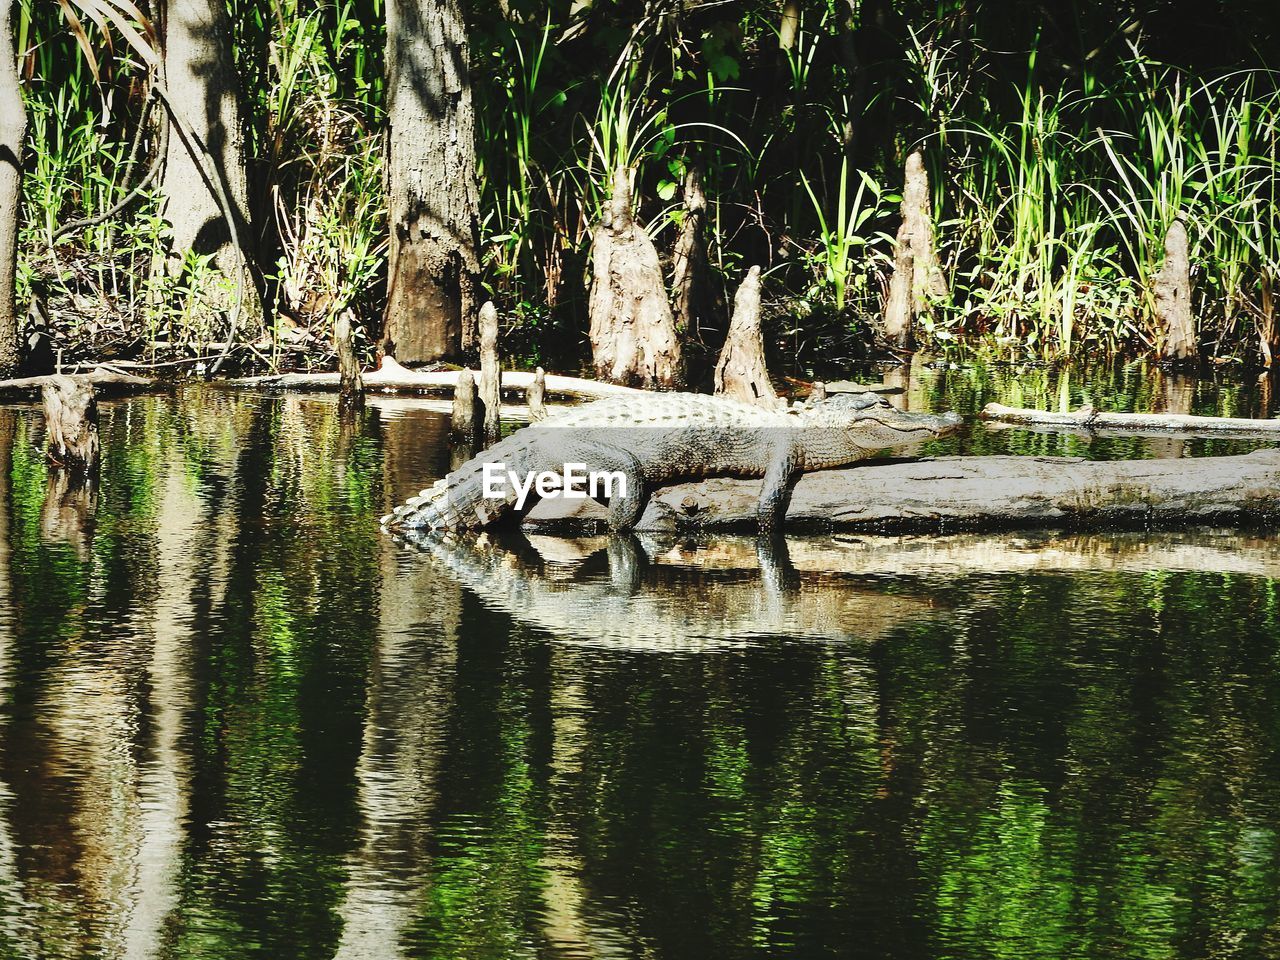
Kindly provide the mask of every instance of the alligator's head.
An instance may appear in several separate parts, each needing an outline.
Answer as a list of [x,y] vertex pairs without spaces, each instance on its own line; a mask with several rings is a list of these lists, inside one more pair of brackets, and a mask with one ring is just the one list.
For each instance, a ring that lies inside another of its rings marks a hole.
[[939,415],[906,412],[898,409],[881,396],[870,393],[836,394],[805,407],[802,416],[816,427],[837,434],[843,442],[868,452],[913,444],[953,433],[962,423],[962,417],[952,412]]

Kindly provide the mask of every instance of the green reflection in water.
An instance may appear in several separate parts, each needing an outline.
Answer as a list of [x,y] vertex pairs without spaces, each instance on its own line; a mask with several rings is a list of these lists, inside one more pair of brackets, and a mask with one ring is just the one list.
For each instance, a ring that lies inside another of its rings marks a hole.
[[[955,538],[933,568],[873,566],[879,548],[798,539],[788,560],[757,554],[751,541],[494,544],[449,555],[407,551],[379,534],[375,517],[447,466],[443,419],[405,401],[375,399],[365,416],[344,420],[327,399],[189,392],[104,405],[105,474],[95,495],[51,486],[34,410],[0,408],[0,956],[70,957],[778,957],[1258,957],[1280,954],[1280,611],[1275,538],[1207,533],[1046,538],[1027,548],[1005,539]],[[1188,398],[1130,369],[1081,380],[1066,372],[922,371],[906,385],[905,403],[975,410],[989,400],[1144,408]],[[960,439],[959,450],[1191,456],[1240,446],[1196,441],[1169,445],[976,429]],[[1244,387],[1197,384],[1189,389],[1193,412],[1256,413],[1257,397]]]

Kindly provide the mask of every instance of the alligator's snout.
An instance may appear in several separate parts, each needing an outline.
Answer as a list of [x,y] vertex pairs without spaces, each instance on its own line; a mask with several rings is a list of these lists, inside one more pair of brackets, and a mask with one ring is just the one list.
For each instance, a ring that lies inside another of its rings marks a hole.
[[934,432],[938,436],[943,436],[955,432],[963,423],[963,417],[959,414],[953,411],[949,411],[937,417],[938,422]]

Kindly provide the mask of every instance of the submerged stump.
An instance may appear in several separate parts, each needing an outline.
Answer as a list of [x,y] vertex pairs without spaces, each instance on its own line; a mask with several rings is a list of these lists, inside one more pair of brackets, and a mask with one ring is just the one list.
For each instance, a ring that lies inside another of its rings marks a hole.
[[602,220],[594,232],[592,250],[594,276],[589,300],[590,338],[596,376],[609,382],[665,389],[678,388],[683,382],[682,353],[664,283],[658,253],[644,229],[635,223],[631,208],[630,170],[622,166],[614,172],[612,196]]
[[98,429],[98,410],[93,385],[85,378],[62,375],[48,377],[42,389],[43,409],[47,430],[46,455],[50,463],[55,467],[89,475],[97,471],[100,461],[100,451]]
[[340,383],[339,392],[340,406],[346,408],[357,408],[364,405],[364,385],[358,356],[355,345],[355,336],[353,318],[350,310],[342,310],[335,320],[334,335],[334,345],[338,363]]
[[454,440],[468,447],[477,446],[483,428],[474,376],[470,370],[464,369],[458,373],[454,393],[451,420],[451,434]]

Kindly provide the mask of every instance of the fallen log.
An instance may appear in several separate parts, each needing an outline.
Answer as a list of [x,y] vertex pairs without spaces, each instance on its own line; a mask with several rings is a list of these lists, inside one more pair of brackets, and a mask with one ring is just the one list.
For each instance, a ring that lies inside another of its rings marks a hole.
[[[97,367],[92,372],[79,376],[94,386],[99,396],[121,395],[145,391],[160,386],[157,382],[117,371],[104,367]],[[0,381],[0,400],[26,399],[40,397],[45,386],[55,382],[58,374],[14,379]]]
[[[1280,522],[1280,449],[1267,449],[1240,456],[1169,460],[1087,461],[1083,459],[1009,456],[955,457],[879,463],[803,475],[794,487],[787,515],[787,529],[837,529],[887,532],[944,532],[1040,527],[1080,529],[1190,525],[1211,523],[1274,524]],[[636,528],[640,530],[752,529],[755,523],[760,481],[716,478],[660,488],[652,495]],[[605,516],[594,501],[550,499],[531,510],[525,521],[534,524],[578,524]]]
[[1095,410],[1086,406],[1073,413],[1057,413],[1030,409],[1009,407],[996,403],[989,403],[980,414],[983,419],[1013,424],[1063,427],[1072,428],[1123,430],[1129,432],[1155,431],[1163,434],[1174,431],[1218,436],[1227,433],[1246,435],[1266,434],[1280,436],[1280,419],[1225,418],[1174,414],[1113,413]]
[[[449,395],[455,388],[460,371],[417,371],[406,368],[388,356],[378,370],[362,374],[366,392],[398,392]],[[228,386],[296,390],[335,391],[340,388],[338,373],[289,373],[230,379],[225,382]],[[645,390],[574,377],[546,374],[546,396],[589,400],[622,395],[646,395]],[[502,377],[502,388],[506,391],[525,391],[534,379],[534,373],[505,371]]]

